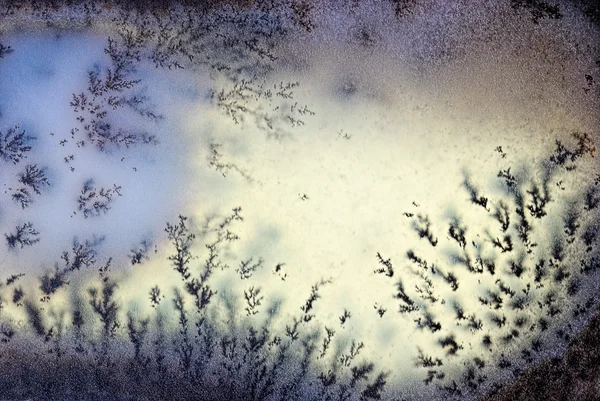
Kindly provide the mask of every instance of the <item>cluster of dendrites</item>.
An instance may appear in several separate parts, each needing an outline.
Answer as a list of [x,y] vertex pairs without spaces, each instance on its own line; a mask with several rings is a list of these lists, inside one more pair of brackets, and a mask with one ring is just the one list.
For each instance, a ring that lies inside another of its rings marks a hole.
[[[425,369],[425,384],[436,384],[451,396],[460,396],[484,388],[493,393],[502,387],[495,379],[503,369],[516,377],[533,362],[542,359],[544,350],[561,342],[567,345],[576,333],[572,323],[593,312],[598,303],[595,294],[597,274],[600,264],[596,247],[598,235],[598,209],[600,198],[598,179],[571,177],[581,159],[594,157],[595,148],[589,134],[574,133],[569,146],[557,139],[554,152],[537,166],[527,166],[539,170],[539,174],[529,176],[524,171],[512,173],[510,167],[500,170],[497,176],[504,195],[498,199],[487,198],[466,173],[462,184],[479,219],[490,222],[488,226],[480,223],[477,228],[466,227],[459,215],[446,222],[445,240],[443,224],[434,224],[416,202],[414,212],[404,212],[404,217],[410,219],[415,233],[426,245],[420,250],[410,249],[405,253],[410,274],[396,278],[392,261],[377,253],[378,268],[373,273],[387,276],[395,284],[395,298],[399,301],[398,311],[412,321],[416,329],[428,333],[438,344],[438,349],[419,350],[416,365]],[[454,323],[450,327],[440,322],[449,314],[454,314]],[[454,368],[459,360],[463,367],[459,376]]]
[[[20,285],[21,275],[12,275],[2,285],[1,309],[10,304],[22,311],[27,322],[27,330],[5,313],[0,330],[2,346],[7,352],[20,353],[19,346],[25,341],[36,346],[28,358],[41,362],[20,369],[14,366],[10,358],[0,360],[2,395],[14,398],[40,396],[36,388],[44,388],[44,396],[54,399],[76,391],[80,399],[113,397],[127,399],[125,388],[135,386],[138,399],[264,399],[269,398],[304,399],[308,396],[320,399],[380,399],[388,373],[377,373],[373,363],[359,360],[363,343],[354,342],[323,371],[321,362],[334,351],[329,349],[336,329],[325,327],[327,338],[320,338],[313,308],[320,297],[320,288],[331,283],[328,279],[316,283],[296,316],[281,331],[270,326],[278,312],[276,304],[264,305],[259,283],[250,284],[244,292],[247,317],[266,313],[269,317],[260,324],[238,320],[233,305],[221,298],[211,284],[214,275],[231,268],[222,254],[226,245],[239,239],[234,226],[243,220],[241,208],[235,208],[229,216],[208,220],[201,231],[196,234],[190,231],[187,217],[179,216],[178,222],[166,224],[165,233],[172,247],[168,263],[175,274],[181,277],[181,286],[166,291],[158,284],[148,291],[148,301],[155,312],[142,316],[134,310],[129,310],[115,297],[118,281],[112,271],[111,259],[99,260],[97,250],[102,238],[74,243],[72,249],[63,252],[54,269],[39,277],[37,288]],[[67,305],[55,298],[68,291],[71,280],[76,280],[82,269],[95,269],[98,273],[83,293],[71,292]],[[252,282],[253,271],[262,267],[263,260],[241,261],[237,270],[241,279]],[[135,263],[142,263],[144,252],[132,250]],[[35,387],[13,385],[30,377]],[[198,242],[204,243],[204,254],[196,254]],[[351,314],[346,310],[340,320],[342,326]],[[170,328],[175,313],[177,329]],[[225,321],[216,316],[228,316]],[[45,366],[55,366],[49,372]]]
[[[237,125],[253,117],[256,126],[265,131],[268,136],[278,138],[285,136],[290,128],[304,125],[304,119],[315,113],[306,106],[295,101],[294,89],[299,86],[299,82],[268,83],[263,77],[277,66],[278,58],[273,54],[274,43],[287,30],[284,21],[254,20],[225,9],[212,12],[203,18],[195,18],[192,9],[184,11],[185,21],[177,30],[172,23],[164,21],[155,13],[129,13],[122,8],[115,8],[113,15],[103,16],[108,11],[86,3],[80,11],[86,15],[94,15],[113,18],[114,36],[109,36],[104,50],[106,62],[86,71],[88,87],[72,94],[70,104],[75,119],[69,133],[46,132],[61,146],[62,162],[73,173],[77,171],[78,162],[85,164],[90,149],[115,156],[124,149],[142,146],[157,146],[160,142],[157,134],[138,127],[148,125],[156,129],[163,118],[146,92],[148,82],[141,80],[142,70],[150,68],[171,70],[186,69],[190,70],[207,69],[214,73],[215,86],[210,97],[216,106]],[[17,125],[0,130],[0,158],[3,162],[24,167],[17,173],[13,185],[4,189],[23,210],[31,206],[50,184],[49,177],[57,167],[25,163],[36,158],[36,148],[41,148],[40,140]],[[85,218],[100,216],[108,212],[116,198],[127,194],[127,189],[118,182],[105,182],[101,174],[87,177],[80,183],[80,192],[73,202],[73,217],[79,212]],[[214,141],[209,144],[209,166],[225,176],[231,171],[237,172],[248,181],[254,181],[247,170],[229,161],[219,148],[223,145]],[[40,9],[38,5],[14,4],[6,7],[5,17],[16,13],[33,13],[51,21],[50,9]],[[1,58],[9,55],[14,49],[10,46],[1,45]],[[266,8],[260,11],[267,15],[271,9]],[[134,172],[138,170],[138,166],[131,166]],[[36,242],[19,242],[23,244],[32,244]]]
[[[181,280],[177,288],[149,287],[147,302],[155,311],[146,316],[128,308],[114,296],[120,276],[112,271],[112,259],[99,260],[97,253],[102,237],[74,243],[71,249],[62,253],[54,269],[39,276],[37,288],[20,284],[22,275],[12,275],[2,286],[1,309],[20,308],[28,324],[23,328],[11,315],[3,312],[2,347],[17,353],[23,341],[36,344],[32,359],[44,363],[17,370],[9,358],[0,362],[6,397],[39,396],[35,388],[10,385],[29,376],[54,399],[77,389],[81,398],[125,394],[126,387],[136,385],[140,399],[187,399],[190,395],[204,399],[381,399],[391,372],[381,371],[363,352],[365,340],[355,340],[343,347],[335,343],[336,335],[353,315],[346,308],[338,319],[338,326],[323,325],[314,310],[324,287],[334,285],[330,279],[318,280],[282,329],[272,325],[279,312],[277,304],[268,301],[253,273],[265,268],[263,258],[239,260],[236,267],[224,252],[232,244],[241,240],[235,228],[244,221],[241,207],[226,216],[210,218],[195,232],[186,216],[166,225],[164,233],[171,246],[165,265]],[[548,250],[537,242],[553,217],[549,206],[560,201],[579,159],[594,155],[589,137],[576,134],[574,147],[557,142],[555,152],[541,164],[547,173],[542,181],[515,179],[507,170],[498,174],[507,195],[502,199],[490,199],[482,206],[483,193],[467,178],[462,182],[473,206],[489,217],[490,226],[482,232],[470,230],[458,216],[448,222],[445,242],[435,233],[443,231],[418,206],[404,217],[413,221],[411,228],[426,246],[421,250],[408,250],[402,273],[399,264],[377,252],[373,272],[393,284],[393,290],[399,313],[413,323],[415,329],[436,339],[438,348],[418,349],[413,363],[424,370],[424,384],[438,386],[448,397],[480,392],[480,388],[493,392],[500,388],[498,369],[516,375],[540,358],[546,348],[570,340],[575,333],[569,322],[588,316],[597,303],[590,287],[600,266],[596,250],[599,196],[597,180],[591,180],[571,208],[557,208],[563,228],[550,233],[552,242]],[[234,302],[220,296],[211,283],[218,274],[233,269],[241,282],[248,282],[243,291],[243,312],[249,320],[240,319]],[[37,233],[26,223],[6,239],[13,247],[35,244]],[[83,293],[70,291],[69,286],[85,269],[99,272]],[[145,264],[151,246],[144,242],[129,255],[132,264]],[[442,325],[439,316],[450,313],[454,315],[454,326]],[[383,318],[392,305],[375,305],[376,312]],[[62,293],[70,294],[68,303],[54,299]],[[271,272],[279,275],[286,267],[281,262]],[[478,284],[462,284],[467,277],[474,276]],[[434,249],[435,261],[421,257]],[[436,251],[448,245],[448,254]],[[50,375],[45,366],[55,366]],[[171,326],[176,316],[176,330]]]
[[[348,332],[358,313],[350,307],[339,308],[329,320],[320,308],[337,283],[326,275],[312,283],[302,300],[286,300],[293,313],[288,315],[258,276],[268,268],[278,282],[291,281],[284,254],[276,265],[259,254],[242,257],[236,253],[239,243],[250,240],[237,232],[245,220],[241,205],[222,215],[209,215],[203,223],[183,211],[155,233],[137,233],[126,253],[108,255],[102,247],[112,232],[101,232],[87,237],[73,236],[67,249],[57,249],[38,274],[25,274],[15,265],[0,284],[0,398],[163,400],[354,400],[405,399],[415,392],[402,387],[404,379],[377,363],[367,350],[378,346],[371,338]],[[600,268],[597,248],[600,201],[600,175],[584,175],[595,155],[594,134],[577,132],[555,141],[553,151],[539,163],[514,155],[520,165],[505,164],[487,183],[465,170],[464,176],[447,178],[463,184],[465,205],[441,222],[417,202],[400,218],[420,246],[403,250],[372,249],[373,259],[365,274],[381,279],[377,292],[392,294],[395,304],[365,300],[378,321],[396,319],[435,346],[417,347],[404,360],[418,370],[418,380],[445,400],[498,392],[506,378],[517,376],[555,349],[569,343],[599,303],[593,293]],[[288,68],[291,60],[280,60],[277,44],[289,35],[315,31],[312,3],[300,0],[281,13],[271,2],[247,9],[182,7],[134,11],[120,5],[88,3],[73,5],[72,11],[91,27],[93,17],[110,21],[112,31],[105,43],[103,61],[82,73],[87,85],[69,95],[69,131],[43,132],[62,155],[54,165],[36,161],[41,153],[40,139],[15,123],[0,128],[0,172],[6,197],[0,201],[0,209],[21,217],[17,225],[3,228],[5,251],[14,255],[38,247],[44,236],[30,213],[40,199],[56,188],[59,168],[72,176],[87,171],[67,201],[70,217],[82,225],[100,222],[131,197],[123,173],[88,172],[83,160],[100,155],[121,164],[132,154],[163,146],[159,128],[170,117],[148,93],[152,73],[208,72],[212,84],[203,100],[235,129],[256,128],[267,137],[283,141],[317,114],[298,94],[300,81],[272,79],[278,68]],[[234,162],[215,133],[206,143],[207,167],[226,178],[236,172],[250,185],[256,182],[248,170]],[[562,18],[559,8],[543,1],[512,1],[508,5],[517,12],[527,10],[533,23]],[[61,20],[60,7],[35,3],[7,6],[3,17],[21,13],[40,17],[50,26]],[[123,298],[120,289],[132,285],[121,269],[125,265],[141,278],[133,285],[145,294],[142,305]],[[389,8],[398,20],[411,16],[420,2],[391,0]],[[352,39],[368,49],[380,40],[376,32],[358,27]],[[160,279],[143,273],[165,251]],[[343,82],[340,94],[350,99],[360,90],[354,82]],[[0,59],[12,57],[13,47],[0,43]],[[592,75],[585,75],[587,92],[597,87]],[[235,279],[228,294],[218,287],[229,279]],[[355,138],[341,129],[337,138],[350,142]],[[300,200],[309,204],[313,195],[298,193]],[[498,145],[498,157],[505,161],[507,153]],[[126,168],[132,175],[144,166]],[[486,193],[493,181],[497,192]],[[403,261],[389,254],[400,251]]]

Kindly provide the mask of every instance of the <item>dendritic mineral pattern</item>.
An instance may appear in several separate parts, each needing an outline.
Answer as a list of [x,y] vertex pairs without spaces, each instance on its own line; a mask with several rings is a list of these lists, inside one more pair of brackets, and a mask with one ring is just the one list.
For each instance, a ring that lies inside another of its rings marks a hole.
[[[558,0],[447,1],[443,0],[314,0],[141,2],[41,1],[1,1],[0,19],[0,400],[470,400],[502,393],[510,383],[542,363],[560,360],[599,308],[600,177],[596,149],[600,136],[600,14],[593,2]],[[566,396],[590,400],[600,396],[600,372],[596,369],[592,385]]]

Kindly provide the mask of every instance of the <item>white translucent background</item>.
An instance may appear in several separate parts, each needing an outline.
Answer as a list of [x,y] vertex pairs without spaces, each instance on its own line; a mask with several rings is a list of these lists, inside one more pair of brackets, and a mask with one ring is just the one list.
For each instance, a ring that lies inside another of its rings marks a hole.
[[[368,357],[392,373],[389,382],[420,385],[423,372],[415,368],[416,346],[435,349],[436,336],[415,329],[411,318],[397,314],[398,301],[393,298],[395,280],[374,274],[377,251],[393,261],[397,277],[409,277],[406,250],[417,249],[430,261],[444,266],[454,246],[446,237],[448,221],[456,214],[473,233],[498,226],[483,209],[469,204],[469,195],[461,185],[464,170],[492,201],[505,197],[495,177],[501,168],[529,168],[553,151],[555,138],[567,141],[571,132],[589,132],[597,138],[600,114],[598,84],[586,92],[585,74],[598,75],[598,33],[574,8],[562,3],[563,19],[531,23],[529,14],[495,2],[468,3],[437,1],[419,4],[413,13],[398,22],[391,7],[374,2],[317,4],[312,14],[316,28],[311,34],[295,30],[278,44],[276,69],[263,78],[268,85],[299,81],[292,99],[316,112],[300,127],[287,127],[285,136],[275,139],[255,126],[252,117],[237,125],[210,101],[210,94],[234,85],[220,75],[197,66],[178,71],[159,70],[149,63],[139,64],[139,85],[163,119],[153,124],[125,111],[117,122],[124,126],[142,127],[159,138],[158,146],[122,149],[104,154],[91,147],[77,149],[68,132],[78,124],[69,104],[72,94],[86,90],[88,69],[108,67],[110,61],[103,51],[108,35],[114,35],[110,22],[98,23],[94,33],[61,29],[15,29],[19,16],[6,20],[2,41],[15,49],[0,62],[0,128],[18,125],[35,138],[27,162],[46,167],[51,185],[26,211],[11,201],[10,192],[0,194],[0,231],[8,232],[23,221],[32,221],[41,234],[41,242],[17,252],[0,247],[0,272],[4,276],[23,271],[32,279],[53,266],[75,238],[106,237],[98,250],[101,260],[113,255],[115,274],[126,276],[118,291],[123,303],[148,311],[147,291],[158,283],[170,297],[169,287],[180,282],[166,260],[171,251],[163,231],[167,221],[175,222],[178,214],[188,215],[198,231],[208,216],[227,214],[232,207],[241,206],[245,220],[234,227],[242,240],[232,245],[227,256],[232,269],[215,273],[214,281],[222,296],[237,300],[243,320],[242,291],[250,284],[261,287],[266,297],[262,311],[274,300],[282,300],[281,324],[289,323],[291,315],[298,315],[312,285],[322,278],[333,278],[333,283],[323,287],[315,307],[319,323],[335,328],[339,347],[353,339],[364,341]],[[454,294],[441,281],[435,286],[449,304],[436,310],[436,319],[466,347],[461,355],[491,355],[468,330],[455,327],[450,302],[455,296],[469,312],[478,312],[476,278],[469,277],[463,266],[454,268],[462,287]],[[122,185],[123,193],[104,217],[86,219],[73,213],[81,186],[90,177],[100,186]],[[404,212],[427,213],[440,244],[432,250],[413,232]],[[246,172],[249,180],[231,169],[225,178],[209,166],[209,144],[220,143],[224,159]],[[131,267],[126,255],[143,238],[158,246],[150,261]],[[261,256],[266,264],[248,281],[242,282],[233,270],[240,261]],[[592,162],[567,179],[570,188],[583,188],[598,169]],[[544,221],[547,228],[535,231],[540,256],[546,252],[550,234],[562,221]],[[0,174],[3,187],[11,186],[18,169],[3,163]],[[343,329],[337,319],[346,307],[353,315]],[[284,262],[285,281],[271,271],[279,262]],[[381,319],[374,309],[374,303],[388,309]],[[199,238],[197,252],[200,266],[204,250]],[[504,159],[493,149],[500,144],[508,156]],[[62,158],[75,153],[75,160],[67,165]],[[549,209],[560,213],[561,203],[554,203]],[[486,323],[483,332],[493,331],[492,323]],[[24,27],[36,25],[35,21],[26,21]]]

